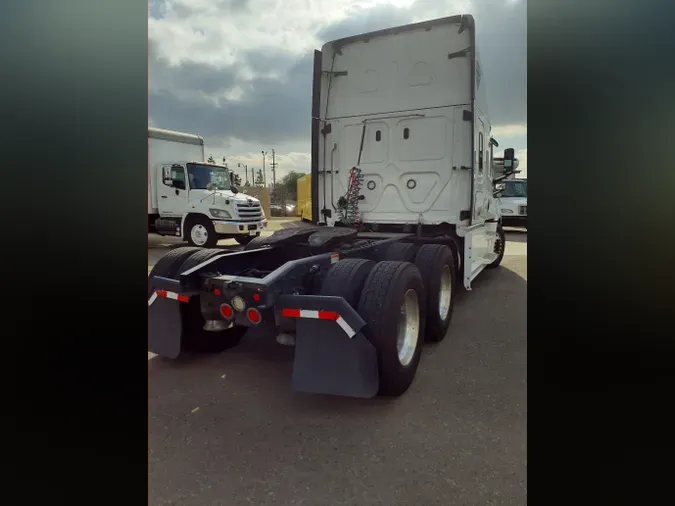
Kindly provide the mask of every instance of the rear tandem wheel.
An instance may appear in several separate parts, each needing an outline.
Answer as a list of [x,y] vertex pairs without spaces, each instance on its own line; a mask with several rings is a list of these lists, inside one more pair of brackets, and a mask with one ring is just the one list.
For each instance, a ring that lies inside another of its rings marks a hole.
[[421,355],[426,314],[426,298],[421,274],[416,266],[407,262],[385,261],[376,264],[366,279],[357,310],[367,325],[364,329],[364,334],[375,348],[378,356],[379,380],[379,394],[387,396],[399,396],[406,392],[414,379]]
[[148,299],[152,294],[150,281],[153,276],[165,277],[173,280],[184,262],[188,257],[196,252],[203,250],[197,247],[180,247],[170,251],[156,262],[148,276]]
[[[183,327],[182,332],[183,337],[182,346],[185,350],[197,352],[205,352],[214,353],[223,351],[232,347],[239,343],[246,331],[247,327],[232,327],[220,330],[205,330],[206,321],[202,317],[199,297],[192,297],[188,303],[180,303],[181,318]],[[182,247],[171,251],[157,262],[150,273],[148,279],[148,296],[151,296],[150,279],[154,275],[177,280],[180,274],[219,254],[223,255],[224,251],[217,249],[206,249],[195,247]]]
[[359,259],[345,259],[332,266],[323,279],[321,289],[319,295],[343,297],[354,309],[358,304],[360,295],[367,277],[377,263],[371,260]]
[[425,244],[419,249],[414,262],[420,271],[424,282],[427,296],[427,302],[426,341],[439,342],[445,338],[451,320],[454,304],[454,299],[456,272],[453,252],[448,246],[437,244]]
[[[224,328],[219,328],[225,323],[221,321],[213,322],[207,322],[203,317],[201,311],[200,297],[192,297],[189,302],[181,304],[181,313],[183,325],[183,345],[186,350],[201,353],[218,353],[236,346],[249,328],[238,326],[231,326]],[[203,249],[196,252],[184,261],[177,274],[187,271],[212,258],[225,252],[219,249]]]

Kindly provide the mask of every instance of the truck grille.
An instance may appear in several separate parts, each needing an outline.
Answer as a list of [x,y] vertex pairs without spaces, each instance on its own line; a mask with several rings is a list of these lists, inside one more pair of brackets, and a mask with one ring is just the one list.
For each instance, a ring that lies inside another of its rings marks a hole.
[[237,211],[240,221],[260,221],[262,218],[262,211],[260,203],[252,202],[250,203],[237,203]]
[[527,205],[523,205],[525,206],[519,206],[519,214],[522,215],[527,215]]

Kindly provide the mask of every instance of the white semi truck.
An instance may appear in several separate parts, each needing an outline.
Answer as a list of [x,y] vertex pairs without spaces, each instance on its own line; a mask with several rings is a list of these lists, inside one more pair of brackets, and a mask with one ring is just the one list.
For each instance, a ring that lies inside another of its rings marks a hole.
[[498,268],[504,255],[505,237],[499,219],[495,182],[514,173],[514,150],[506,149],[500,171],[492,163],[493,146],[483,76],[476,48],[476,29],[472,15],[460,15],[334,40],[315,53],[312,117],[311,198],[313,226],[291,228],[252,240],[241,252],[179,248],[162,257],[149,275],[149,350],[165,358],[177,358],[184,349],[218,353],[232,347],[251,329],[251,338],[276,336],[278,343],[295,346],[292,384],[299,391],[361,397],[403,395],[414,379],[426,341],[442,341],[449,333],[455,298],[462,284],[469,291],[473,280],[486,268]]
[[181,237],[194,247],[213,248],[219,239],[233,238],[241,244],[246,244],[256,237],[266,228],[267,221],[259,200],[240,192],[233,184],[231,175],[226,167],[205,163],[204,139],[197,135],[149,127],[148,132],[149,161],[148,168],[148,231],[163,235]]

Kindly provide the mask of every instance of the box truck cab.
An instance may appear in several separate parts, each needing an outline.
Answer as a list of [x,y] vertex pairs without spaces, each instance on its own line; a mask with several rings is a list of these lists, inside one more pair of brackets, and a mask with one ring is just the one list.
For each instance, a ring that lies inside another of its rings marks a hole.
[[267,222],[259,200],[240,192],[232,182],[232,176],[226,167],[204,162],[204,142],[200,136],[155,128],[148,128],[149,146],[148,217],[149,232],[172,236],[181,237],[192,246],[214,247],[219,239],[233,238],[241,244],[245,244],[265,230]]
[[502,182],[503,188],[499,194],[499,207],[502,223],[506,226],[520,227],[527,228],[527,179],[509,179]]

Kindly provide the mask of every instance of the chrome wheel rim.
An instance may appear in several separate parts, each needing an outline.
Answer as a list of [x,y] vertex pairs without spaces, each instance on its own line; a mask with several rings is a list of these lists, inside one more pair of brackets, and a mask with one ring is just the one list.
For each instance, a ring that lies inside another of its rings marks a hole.
[[203,246],[207,242],[208,238],[208,232],[204,226],[199,224],[192,227],[191,232],[191,238],[194,244],[199,246]]
[[419,330],[420,316],[418,296],[415,290],[410,289],[405,292],[403,303],[400,312],[397,337],[397,345],[398,359],[403,366],[409,365],[412,361],[416,350],[419,337]]
[[439,302],[439,314],[442,321],[446,320],[448,316],[450,308],[450,304],[452,293],[452,281],[450,267],[446,264],[442,270],[440,283]]

